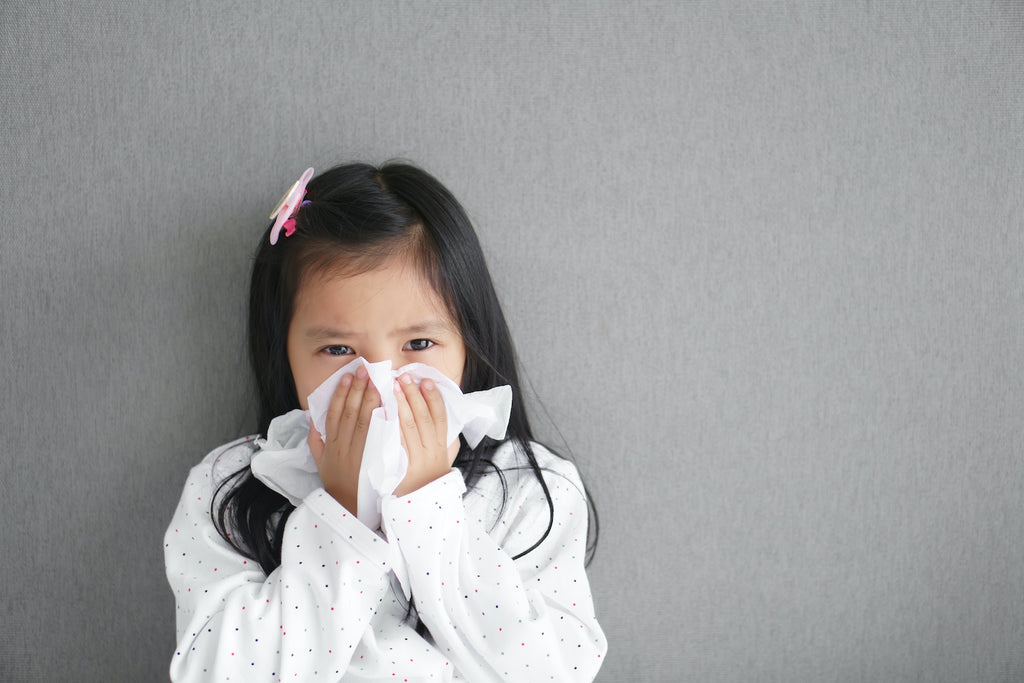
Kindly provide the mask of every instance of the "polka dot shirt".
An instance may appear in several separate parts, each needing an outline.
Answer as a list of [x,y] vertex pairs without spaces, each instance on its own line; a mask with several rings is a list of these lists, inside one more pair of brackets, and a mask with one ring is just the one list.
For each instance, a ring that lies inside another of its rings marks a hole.
[[[504,471],[508,492],[506,501],[498,474],[486,473],[468,493],[459,472],[455,470],[405,497],[390,496],[383,501],[381,530],[371,531],[321,488],[308,495],[289,517],[284,534],[281,565],[268,575],[219,536],[210,514],[210,498],[222,478],[247,464],[253,451],[246,438],[216,449],[191,471],[165,539],[166,571],[176,599],[177,644],[170,668],[172,681],[590,681],[597,674],[608,644],[595,616],[584,564],[588,510],[575,466],[535,444],[536,455],[554,502],[553,521],[542,488],[525,461],[508,442],[498,449],[493,461]],[[430,633],[421,637],[408,617],[408,595]],[[537,548],[516,560],[511,559],[541,539],[550,520],[551,532]]]

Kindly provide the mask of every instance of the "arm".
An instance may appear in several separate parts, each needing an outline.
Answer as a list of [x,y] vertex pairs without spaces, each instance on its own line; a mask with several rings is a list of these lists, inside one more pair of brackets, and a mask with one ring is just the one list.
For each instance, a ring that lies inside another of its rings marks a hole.
[[177,644],[170,671],[172,680],[224,680],[233,673],[266,676],[272,673],[290,680],[316,680],[320,677],[336,680],[343,673],[387,590],[388,554],[386,544],[320,488],[313,492],[292,513],[285,528],[281,565],[267,577],[256,562],[242,556],[219,536],[210,515],[215,452],[190,472],[180,503],[165,537],[166,572],[177,603]]
[[555,505],[552,531],[538,547],[517,560],[510,559],[542,537],[549,520],[547,500],[531,470],[507,470],[509,498],[493,527],[485,521],[500,503],[501,487],[490,474],[491,495],[483,497],[471,491],[466,497],[461,476],[454,471],[403,498],[391,497],[384,501],[383,517],[390,542],[399,546],[406,565],[407,579],[418,612],[438,646],[469,680],[546,680],[569,681],[592,680],[601,664],[608,645],[595,617],[584,566],[587,516],[586,502],[574,466],[545,452],[545,477]]

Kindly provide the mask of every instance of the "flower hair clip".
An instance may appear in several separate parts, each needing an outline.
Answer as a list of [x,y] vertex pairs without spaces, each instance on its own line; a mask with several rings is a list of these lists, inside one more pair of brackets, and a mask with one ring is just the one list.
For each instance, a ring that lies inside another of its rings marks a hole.
[[314,168],[308,168],[285,194],[269,217],[271,219],[276,219],[270,233],[270,242],[272,246],[277,243],[281,229],[285,228],[285,236],[291,236],[296,230],[294,217],[300,206],[304,206],[310,202],[302,201],[306,191],[306,187],[314,172]]

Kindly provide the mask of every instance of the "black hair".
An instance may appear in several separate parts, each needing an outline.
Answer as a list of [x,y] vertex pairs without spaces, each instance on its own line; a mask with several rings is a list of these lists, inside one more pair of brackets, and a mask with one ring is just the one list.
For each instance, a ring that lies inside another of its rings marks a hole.
[[[270,225],[262,236],[254,260],[251,278],[248,327],[250,361],[256,387],[258,433],[266,436],[270,420],[300,406],[287,355],[287,335],[297,292],[304,278],[317,273],[352,274],[369,271],[395,255],[411,257],[455,318],[467,353],[461,386],[466,393],[506,384],[512,388],[513,402],[506,437],[526,459],[548,499],[549,521],[545,534],[517,558],[536,548],[550,533],[554,513],[553,502],[532,448],[533,435],[524,406],[513,345],[477,236],[462,206],[438,180],[419,168],[403,163],[389,163],[379,168],[366,164],[339,165],[313,178],[307,186],[306,201],[295,216],[296,230],[291,236],[281,235],[276,245],[269,243]],[[219,534],[244,555],[258,562],[267,575],[280,564],[284,525],[295,506],[253,476],[248,465],[221,482],[210,508]],[[486,438],[473,449],[463,440],[454,464],[461,471],[469,489],[489,468],[502,473],[490,460],[500,442]],[[588,538],[588,559],[592,555],[597,533],[596,513],[587,497],[592,516]]]

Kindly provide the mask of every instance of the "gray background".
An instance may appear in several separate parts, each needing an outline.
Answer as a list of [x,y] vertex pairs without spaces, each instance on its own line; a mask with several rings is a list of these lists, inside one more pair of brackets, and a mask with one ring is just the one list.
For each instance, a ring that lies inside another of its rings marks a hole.
[[348,3],[308,0],[300,3],[1,3],[0,8],[0,198],[0,368],[0,578],[0,679],[149,680],[164,679],[173,644],[173,601],[163,576],[162,539],[188,468],[210,449],[251,427],[242,330],[249,257],[275,200],[306,166],[406,156],[449,184],[475,220],[536,396],[533,412],[545,439],[574,453],[602,511],[602,543],[590,576],[610,648],[601,681],[1024,681],[1024,379],[1024,11],[1017,3],[577,3]]

